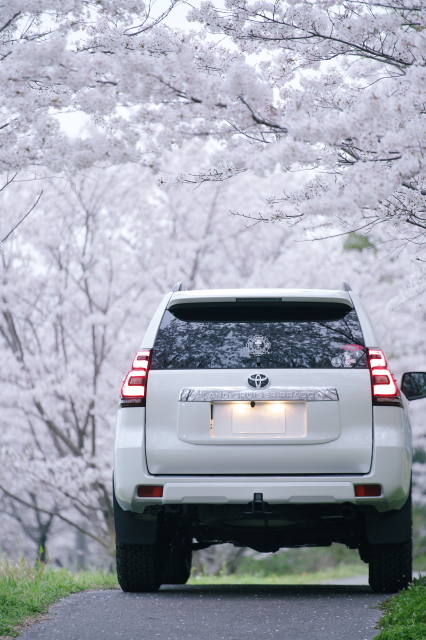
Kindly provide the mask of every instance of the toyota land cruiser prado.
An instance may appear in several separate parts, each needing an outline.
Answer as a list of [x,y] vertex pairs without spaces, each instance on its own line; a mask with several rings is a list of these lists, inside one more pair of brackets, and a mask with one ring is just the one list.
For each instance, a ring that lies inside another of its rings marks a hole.
[[274,552],[283,547],[328,546],[335,541],[358,551],[363,561],[369,564],[369,582],[374,591],[397,591],[411,582],[411,435],[406,410],[407,400],[426,396],[426,373],[405,373],[401,394],[361,301],[344,282],[341,290],[301,290],[267,289],[183,291],[180,283],[161,301],[122,386],[117,425],[114,473],[114,495],[118,579],[123,590],[132,592],[156,590],[163,584],[184,584],[189,577],[192,551],[227,542],[265,552]]

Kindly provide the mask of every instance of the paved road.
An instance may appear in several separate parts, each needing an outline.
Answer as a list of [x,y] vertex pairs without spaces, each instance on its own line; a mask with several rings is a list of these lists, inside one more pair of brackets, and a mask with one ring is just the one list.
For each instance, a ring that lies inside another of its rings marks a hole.
[[22,634],[22,640],[370,640],[379,632],[373,628],[381,613],[374,607],[385,597],[372,594],[367,586],[314,585],[310,586],[258,586],[252,585],[228,586],[206,586],[164,587],[156,594],[125,594],[120,591],[98,591],[75,594],[54,605],[50,610],[50,618],[34,625]]

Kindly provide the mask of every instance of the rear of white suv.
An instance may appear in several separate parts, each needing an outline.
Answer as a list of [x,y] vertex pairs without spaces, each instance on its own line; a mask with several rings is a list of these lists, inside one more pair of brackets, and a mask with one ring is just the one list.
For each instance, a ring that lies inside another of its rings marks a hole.
[[359,298],[345,284],[341,290],[288,290],[282,289],[181,291],[179,286],[164,298],[123,383],[117,425],[114,480],[114,499],[117,540],[117,566],[120,585],[126,591],[151,591],[166,583],[183,584],[189,578],[192,550],[226,542],[270,553],[283,547],[328,546],[335,541],[359,550],[362,559],[369,563],[370,584],[374,591],[393,591],[406,587],[411,579],[411,433],[404,405],[406,401],[397,386]]

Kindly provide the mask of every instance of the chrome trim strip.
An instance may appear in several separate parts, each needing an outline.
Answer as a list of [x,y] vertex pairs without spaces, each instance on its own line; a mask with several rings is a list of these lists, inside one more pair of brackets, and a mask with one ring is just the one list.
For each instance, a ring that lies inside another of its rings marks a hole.
[[219,388],[203,387],[196,387],[194,388],[183,388],[180,393],[179,400],[181,402],[244,401],[262,400],[269,401],[302,401],[306,402],[319,401],[335,401],[339,400],[336,388],[320,387],[271,387],[267,389],[249,390],[243,387],[223,387]]

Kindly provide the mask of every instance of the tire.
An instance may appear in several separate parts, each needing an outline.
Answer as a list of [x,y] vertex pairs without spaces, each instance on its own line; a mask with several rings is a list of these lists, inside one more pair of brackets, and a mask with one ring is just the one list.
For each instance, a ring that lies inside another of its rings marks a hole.
[[192,540],[184,538],[169,543],[163,547],[163,557],[161,577],[162,584],[186,584],[190,576],[192,559]]
[[369,583],[374,593],[393,593],[406,588],[412,580],[412,544],[411,539],[406,542],[397,544],[373,544],[369,545],[368,553],[369,565]]
[[122,590],[126,592],[144,592],[157,591],[161,585],[161,576],[160,557],[158,544],[147,545],[139,544],[128,544],[117,541],[116,546],[117,575],[119,584]]

